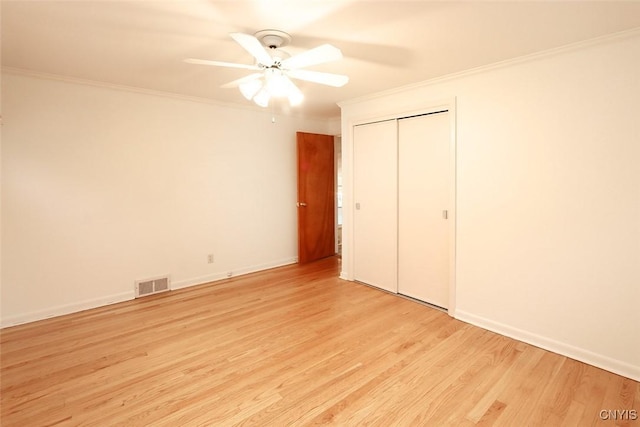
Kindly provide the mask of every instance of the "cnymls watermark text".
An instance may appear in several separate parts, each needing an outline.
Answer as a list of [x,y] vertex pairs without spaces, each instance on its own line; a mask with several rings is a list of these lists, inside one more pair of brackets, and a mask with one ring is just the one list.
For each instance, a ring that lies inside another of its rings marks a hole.
[[635,409],[624,409],[622,410],[618,409],[614,410],[606,409],[602,409],[599,413],[599,418],[602,420],[632,420],[630,421],[638,420],[638,411]]

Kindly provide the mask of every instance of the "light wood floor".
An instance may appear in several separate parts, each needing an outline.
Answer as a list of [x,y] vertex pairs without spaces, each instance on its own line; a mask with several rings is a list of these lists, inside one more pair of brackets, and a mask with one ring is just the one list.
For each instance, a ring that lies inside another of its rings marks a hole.
[[339,259],[331,258],[302,267],[290,266],[2,330],[1,340],[2,426],[94,425],[99,426],[211,426],[244,425],[271,426],[329,424],[344,426],[543,426],[638,425],[640,421],[599,419],[600,410],[640,410],[640,383],[463,323],[429,307],[362,285],[337,279]]

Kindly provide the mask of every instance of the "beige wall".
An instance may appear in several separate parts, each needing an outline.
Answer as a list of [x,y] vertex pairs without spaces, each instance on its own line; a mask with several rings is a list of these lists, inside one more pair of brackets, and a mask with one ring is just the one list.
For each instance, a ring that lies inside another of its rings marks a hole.
[[[134,280],[170,274],[175,288],[226,277],[227,271],[236,274],[293,262],[297,255],[296,212],[295,131],[327,133],[330,125],[325,121],[278,116],[274,125],[268,113],[173,98],[3,73],[2,182],[2,326],[15,324],[134,297]],[[215,262],[208,265],[206,256],[213,252]]]
[[457,232],[455,317],[640,380],[640,111],[640,32],[622,36],[549,53],[369,97],[342,103],[343,169],[345,176],[345,212],[342,277],[352,278],[352,217],[350,169],[352,160],[352,124],[408,111],[414,111],[454,100],[457,117]]

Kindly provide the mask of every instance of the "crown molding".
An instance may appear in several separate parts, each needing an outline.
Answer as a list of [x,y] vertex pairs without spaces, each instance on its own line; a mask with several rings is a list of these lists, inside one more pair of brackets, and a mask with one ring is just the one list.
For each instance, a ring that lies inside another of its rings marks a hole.
[[244,106],[239,104],[227,103],[206,98],[184,95],[171,92],[167,92],[131,86],[117,84],[68,76],[13,67],[2,66],[2,73],[35,78],[46,80],[51,80],[65,83],[89,86],[108,89],[135,93],[153,96],[157,96],[176,99],[227,107],[258,110],[249,106]]
[[441,83],[447,82],[461,78],[525,63],[583,49],[594,46],[625,39],[640,36],[640,27],[635,28],[569,44],[546,50],[524,55],[450,74],[445,75],[371,94],[360,97],[344,100],[336,103],[341,107],[357,104],[367,101],[385,97],[396,94],[414,90]]

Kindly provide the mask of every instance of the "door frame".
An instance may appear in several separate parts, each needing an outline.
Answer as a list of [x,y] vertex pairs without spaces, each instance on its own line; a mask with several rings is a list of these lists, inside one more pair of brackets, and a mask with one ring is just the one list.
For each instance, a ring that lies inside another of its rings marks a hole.
[[354,281],[353,263],[354,259],[354,236],[353,232],[354,220],[354,201],[353,197],[354,169],[354,149],[353,138],[355,126],[379,121],[394,120],[417,115],[431,114],[440,111],[449,111],[449,135],[450,139],[449,154],[449,240],[449,306],[446,313],[455,318],[456,300],[456,249],[457,209],[456,201],[457,181],[457,167],[456,97],[438,100],[417,102],[419,106],[398,111],[394,111],[392,105],[385,108],[388,112],[381,114],[363,114],[353,117],[343,118],[342,127],[343,220],[342,233],[342,269],[339,277],[345,280]]
[[339,204],[338,196],[339,182],[342,182],[342,137],[340,133],[336,135],[333,135],[334,139],[334,176],[335,190],[334,188],[335,196],[335,231],[334,229],[335,237],[335,252],[341,256],[342,253],[341,248],[341,243],[342,233],[341,229],[342,225],[338,221],[340,213],[339,210],[343,208]]

